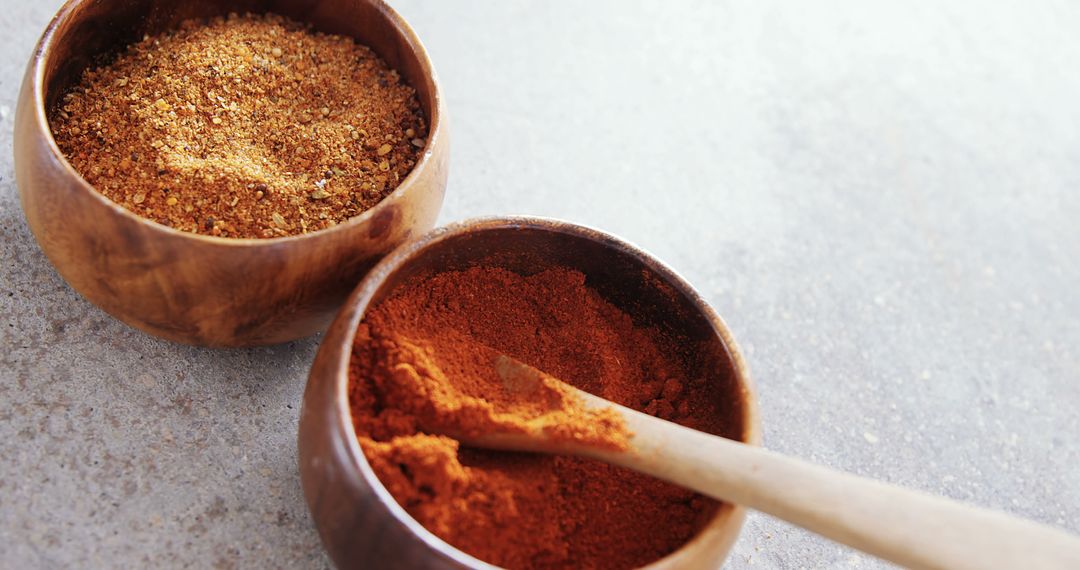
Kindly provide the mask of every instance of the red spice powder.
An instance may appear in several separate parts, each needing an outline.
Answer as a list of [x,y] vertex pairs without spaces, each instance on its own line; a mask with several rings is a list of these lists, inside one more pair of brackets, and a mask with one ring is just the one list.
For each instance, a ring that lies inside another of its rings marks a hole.
[[500,353],[457,334],[455,354],[441,352],[437,358],[432,349],[397,335],[386,337],[372,335],[368,325],[361,325],[358,334],[370,356],[371,367],[365,376],[380,396],[383,408],[393,410],[396,417],[410,419],[410,431],[448,435],[463,441],[474,441],[468,438],[490,434],[541,434],[549,440],[579,444],[598,449],[624,451],[629,448],[630,433],[622,416],[612,408],[596,409],[587,407],[580,395],[559,380],[534,370],[523,372],[515,363],[508,380],[503,378],[497,368]]
[[[715,511],[716,503],[684,489],[624,469],[584,459],[470,449],[452,438],[423,431],[423,409],[401,404],[387,373],[402,362],[401,352],[390,354],[402,342],[422,349],[411,356],[443,369],[449,382],[461,382],[462,373],[488,364],[490,350],[504,353],[582,389],[618,403],[707,432],[720,433],[725,426],[715,396],[704,377],[694,373],[679,345],[656,328],[636,326],[630,317],[587,286],[583,273],[556,267],[527,277],[498,268],[479,268],[444,273],[411,284],[370,311],[358,332],[350,368],[352,413],[360,444],[379,478],[410,515],[442,539],[477,558],[508,568],[541,569],[587,568],[622,569],[643,566],[669,554],[690,540]],[[427,397],[440,400],[440,391],[431,390]]]

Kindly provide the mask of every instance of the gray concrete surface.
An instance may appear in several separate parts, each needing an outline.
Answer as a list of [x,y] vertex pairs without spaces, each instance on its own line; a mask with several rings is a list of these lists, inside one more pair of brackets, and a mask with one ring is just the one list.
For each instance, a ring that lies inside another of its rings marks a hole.
[[[1080,5],[1066,1],[836,2],[395,1],[426,41],[447,91],[454,138],[451,182],[443,222],[481,214],[524,213],[565,218],[611,231],[653,251],[700,288],[741,338],[757,380],[767,446],[832,466],[1000,509],[1080,532],[1080,73]],[[1,1],[0,12],[0,566],[10,568],[183,566],[320,568],[327,565],[300,495],[294,441],[300,395],[319,338],[261,350],[214,351],[175,346],[130,330],[83,300],[58,277],[29,235],[18,204],[11,163],[11,125],[23,64],[59,1]],[[729,560],[729,568],[874,568],[881,564],[772,519],[754,515]]]

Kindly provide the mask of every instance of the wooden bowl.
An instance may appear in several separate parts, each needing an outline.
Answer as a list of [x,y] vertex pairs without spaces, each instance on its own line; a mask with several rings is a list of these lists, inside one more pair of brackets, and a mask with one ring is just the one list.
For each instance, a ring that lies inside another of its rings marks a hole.
[[[30,227],[46,255],[68,283],[89,300],[122,321],[151,334],[178,342],[214,346],[242,346],[280,343],[322,331],[346,295],[377,260],[410,237],[431,230],[441,206],[447,178],[448,142],[441,91],[423,46],[407,23],[381,0],[69,0],[50,23],[29,62],[19,98],[14,139],[16,175],[23,208]],[[431,130],[427,145],[416,166],[395,191],[374,208],[335,227],[303,235],[271,239],[231,239],[184,233],[137,216],[101,195],[72,168],[54,142],[46,114],[86,68],[148,34],[156,34],[190,18],[268,10],[307,23],[324,32],[352,36],[378,53],[416,89]]]
[[[376,305],[408,281],[480,263],[530,275],[555,264],[583,271],[591,287],[642,323],[664,327],[699,347],[710,359],[717,395],[728,408],[725,436],[756,444],[760,443],[755,400],[747,368],[726,325],[682,278],[642,251],[605,233],[563,222],[530,218],[503,218],[466,222],[439,229],[402,247],[381,261],[353,292],[325,336],[308,379],[301,415],[299,438],[300,469],[305,496],[324,545],[339,568],[387,568],[446,569],[491,567],[443,542],[415,521],[398,505],[373,472],[360,449],[352,424],[348,399],[348,367],[355,330],[368,307]],[[718,568],[740,531],[746,511],[741,507],[724,504],[704,529],[681,549],[649,566],[655,569]]]

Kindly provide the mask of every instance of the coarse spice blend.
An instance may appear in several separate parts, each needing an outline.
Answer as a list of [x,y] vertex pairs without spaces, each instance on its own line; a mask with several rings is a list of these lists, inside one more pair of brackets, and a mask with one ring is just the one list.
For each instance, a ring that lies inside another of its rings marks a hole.
[[184,22],[177,30],[133,44],[110,64],[85,72],[80,85],[71,90],[51,113],[50,122],[58,145],[79,173],[102,194],[138,215],[186,232],[241,238],[269,238],[301,234],[331,227],[367,210],[391,193],[413,168],[426,145],[427,127],[415,92],[371,50],[346,37],[316,33],[301,24],[276,15],[231,15],[225,18]]

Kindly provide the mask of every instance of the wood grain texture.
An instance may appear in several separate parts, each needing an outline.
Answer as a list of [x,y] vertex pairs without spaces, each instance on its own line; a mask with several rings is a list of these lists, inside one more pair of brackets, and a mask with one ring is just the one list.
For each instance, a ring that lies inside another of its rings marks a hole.
[[[501,218],[464,222],[439,229],[402,247],[381,261],[358,286],[325,336],[310,375],[301,412],[299,442],[300,468],[305,497],[324,544],[339,568],[490,568],[436,538],[405,513],[374,475],[357,442],[347,401],[348,367],[355,330],[367,310],[406,283],[442,271],[462,269],[479,262],[529,274],[557,264],[583,271],[592,288],[640,322],[663,327],[697,346],[711,368],[718,401],[724,403],[724,435],[756,446],[760,440],[755,397],[747,369],[728,327],[681,278],[642,251],[601,232],[553,220],[530,218]],[[656,569],[719,568],[738,535],[745,516],[743,507],[724,504],[704,530],[682,549],[648,567]]]
[[[727,500],[765,512],[851,547],[915,570],[982,570],[1030,567],[1051,570],[1080,569],[1080,537],[1031,521],[816,465],[799,459],[690,429],[637,411],[563,384],[565,390],[577,395],[590,410],[613,410],[622,417],[631,436],[627,450],[565,440],[538,428],[526,433],[512,431],[475,434],[462,441],[481,448],[586,457],[645,473],[720,500]],[[493,363],[507,386],[518,385],[534,391],[545,373],[504,355]]]
[[[447,180],[449,143],[445,123],[445,108],[434,71],[418,38],[405,22],[380,0],[270,0],[189,1],[181,0],[72,0],[65,5],[46,30],[28,65],[19,98],[14,137],[16,176],[25,217],[41,248],[66,281],[83,296],[117,318],[148,333],[174,341],[209,346],[244,346],[280,343],[313,334],[325,327],[346,295],[377,260],[410,237],[432,229],[441,206]],[[352,36],[378,53],[416,89],[431,130],[426,149],[411,174],[378,206],[334,228],[299,236],[262,240],[217,238],[180,232],[136,216],[96,192],[64,159],[51,136],[45,113],[84,70],[144,35],[163,31],[188,18],[219,15],[234,11],[273,12],[314,25],[317,30]]]

